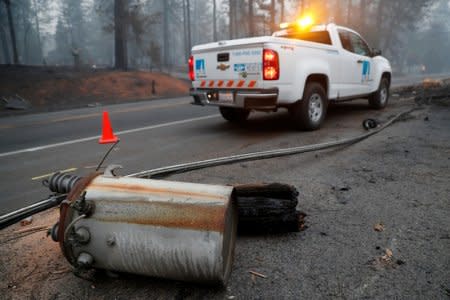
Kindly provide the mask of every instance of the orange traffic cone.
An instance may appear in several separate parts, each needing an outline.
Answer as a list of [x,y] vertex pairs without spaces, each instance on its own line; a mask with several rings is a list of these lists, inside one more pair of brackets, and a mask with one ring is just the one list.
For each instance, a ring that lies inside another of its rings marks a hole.
[[100,139],[99,138],[99,143],[102,144],[115,143],[119,141],[118,137],[114,135],[111,125],[108,112],[104,110],[103,115],[103,122],[102,135]]

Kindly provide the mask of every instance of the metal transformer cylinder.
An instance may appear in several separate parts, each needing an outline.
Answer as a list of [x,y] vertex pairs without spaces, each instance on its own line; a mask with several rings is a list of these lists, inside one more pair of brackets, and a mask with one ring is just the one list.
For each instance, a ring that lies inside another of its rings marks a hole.
[[124,177],[114,177],[98,175],[79,183],[74,188],[75,192],[61,206],[61,214],[57,230],[57,236],[64,254],[71,264],[79,268],[96,268],[186,281],[220,283],[225,284],[230,274],[233,259],[237,225],[237,212],[233,197],[233,187],[186,183]]

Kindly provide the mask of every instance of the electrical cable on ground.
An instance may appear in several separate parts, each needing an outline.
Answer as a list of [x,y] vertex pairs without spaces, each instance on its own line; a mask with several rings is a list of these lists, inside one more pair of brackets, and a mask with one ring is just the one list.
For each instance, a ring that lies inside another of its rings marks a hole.
[[309,152],[323,150],[340,146],[354,144],[380,132],[404,116],[417,109],[414,108],[397,115],[381,126],[372,130],[365,134],[351,138],[344,139],[339,141],[329,142],[318,144],[296,147],[272,150],[242,154],[223,157],[194,162],[175,165],[153,169],[132,174],[125,176],[126,177],[151,178],[162,178],[171,174],[182,173],[194,170],[217,166],[230,164],[247,161],[259,160],[272,158],[292,155]]

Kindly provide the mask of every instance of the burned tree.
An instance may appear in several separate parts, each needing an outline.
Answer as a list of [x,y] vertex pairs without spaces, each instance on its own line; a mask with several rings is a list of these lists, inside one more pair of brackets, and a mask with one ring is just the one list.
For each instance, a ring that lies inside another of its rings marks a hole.
[[16,36],[14,22],[11,9],[11,1],[9,0],[3,0],[4,5],[5,4],[7,12],[9,27],[10,31],[10,35],[12,43],[13,53],[13,60],[14,64],[18,64],[19,62],[17,47]]
[[127,24],[128,0],[114,0],[114,28],[115,50],[115,68],[118,69],[126,70],[128,66],[127,55]]

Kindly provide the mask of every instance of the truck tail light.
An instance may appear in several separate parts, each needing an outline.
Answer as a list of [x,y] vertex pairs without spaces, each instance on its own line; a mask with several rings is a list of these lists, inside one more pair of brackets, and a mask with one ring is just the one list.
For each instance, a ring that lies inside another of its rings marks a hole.
[[190,56],[189,61],[188,59],[189,69],[189,76],[191,81],[194,81],[195,80],[194,67],[194,60],[193,56]]
[[280,75],[279,61],[279,57],[277,52],[273,50],[269,49],[264,49],[263,52],[263,80],[278,80]]

